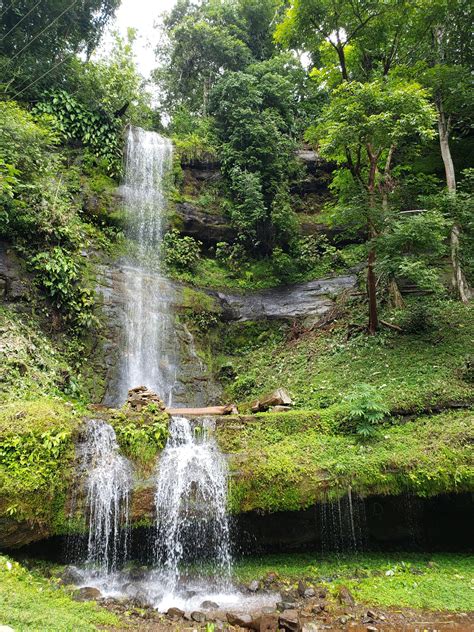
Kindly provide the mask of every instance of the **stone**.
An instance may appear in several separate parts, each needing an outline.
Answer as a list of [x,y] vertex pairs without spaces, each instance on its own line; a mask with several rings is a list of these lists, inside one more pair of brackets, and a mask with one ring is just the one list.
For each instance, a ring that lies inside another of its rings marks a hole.
[[129,571],[129,575],[130,579],[136,581],[140,581],[145,579],[148,573],[148,571],[147,567],[134,567],[136,568],[133,568]]
[[206,616],[203,612],[197,611],[195,611],[191,613],[191,619],[196,622],[200,623],[204,623],[206,620]]
[[277,573],[273,571],[269,571],[263,580],[264,585],[268,588],[274,584],[278,583],[279,578],[278,573]]
[[280,627],[289,632],[299,632],[300,628],[299,618],[297,610],[293,609],[289,609],[284,611],[280,614],[279,622]]
[[314,605],[311,610],[312,614],[320,614],[325,608],[325,604],[323,603],[319,603],[315,605]]
[[258,632],[276,632],[279,628],[279,616],[276,614],[262,614],[254,623],[253,628]]
[[167,617],[173,620],[178,620],[184,618],[185,612],[175,607],[173,607],[168,609],[166,613]]
[[82,583],[83,579],[82,574],[76,567],[71,565],[66,567],[59,576],[60,583],[64,585],[77,585]]
[[269,412],[276,412],[278,413],[287,412],[291,410],[290,406],[277,405],[275,406],[271,406],[269,410],[271,411]]
[[205,246],[212,246],[220,242],[231,242],[235,239],[236,233],[224,216],[207,212],[187,202],[175,204],[175,211],[180,221],[180,232],[185,235],[193,237],[203,242]]
[[309,587],[304,590],[303,597],[306,599],[310,599],[315,597],[316,595],[316,591],[311,587]]
[[217,610],[219,607],[219,605],[215,602],[208,600],[206,600],[201,603],[200,607],[205,610]]
[[257,592],[259,589],[260,585],[258,580],[253,580],[247,587],[248,591],[249,591],[253,593]]
[[252,617],[248,614],[244,613],[235,613],[227,612],[226,616],[228,623],[232,626],[236,626],[244,628],[250,628],[253,621]]
[[297,589],[299,597],[303,597],[305,592],[307,588],[307,584],[304,582],[305,581],[299,580]]
[[316,622],[311,621],[303,623],[301,630],[301,632],[320,632],[323,628]]
[[145,386],[139,386],[131,389],[128,392],[127,404],[133,409],[139,411],[150,404],[155,404],[161,412],[165,410],[165,405],[159,396]]
[[274,391],[264,396],[252,404],[252,412],[267,411],[270,407],[279,406],[291,406],[293,402],[292,401],[288,393],[282,388],[279,388]]
[[367,632],[377,632],[377,627],[369,625],[368,627],[367,625]]
[[343,276],[322,278],[289,287],[274,288],[257,292],[245,294],[230,294],[219,292],[213,294],[219,300],[224,319],[242,321],[268,319],[291,319],[324,314],[334,306],[334,297],[344,291],[356,290],[357,284],[357,274],[348,274]]
[[355,602],[354,598],[346,586],[340,586],[337,591],[337,596],[339,601],[341,605],[350,606],[355,606]]
[[282,612],[286,610],[291,610],[296,609],[297,605],[297,604],[293,602],[281,601],[282,602],[277,602],[276,606],[278,611]]
[[88,601],[97,600],[101,598],[101,594],[100,590],[94,587],[83,587],[75,591],[72,598],[76,601]]

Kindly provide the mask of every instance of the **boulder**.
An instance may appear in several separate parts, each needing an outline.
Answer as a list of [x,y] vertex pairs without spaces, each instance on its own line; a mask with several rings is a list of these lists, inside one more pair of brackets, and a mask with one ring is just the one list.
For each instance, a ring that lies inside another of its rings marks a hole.
[[282,602],[277,602],[276,606],[278,611],[282,612],[296,609],[297,605],[296,603],[292,602],[284,601],[280,601]]
[[293,609],[289,609],[284,611],[280,614],[279,621],[280,627],[289,632],[299,632],[300,628],[299,616],[297,610]]
[[298,582],[297,591],[299,596],[302,597],[303,597],[305,592],[307,588],[307,584],[304,581],[300,580]]
[[310,599],[316,596],[316,591],[311,587],[309,587],[305,589],[303,594],[302,596],[306,599]]
[[88,601],[97,600],[101,598],[101,594],[100,590],[94,587],[83,587],[75,591],[72,598],[76,601]]
[[356,604],[354,598],[348,589],[348,588],[342,585],[338,587],[337,591],[337,595],[339,602],[343,605],[352,607]]
[[274,391],[264,396],[252,404],[252,412],[267,411],[270,407],[281,406],[291,406],[293,403],[288,393],[282,388],[279,388]]
[[129,390],[128,393],[127,404],[133,409],[139,411],[150,404],[155,404],[161,412],[165,410],[165,405],[158,395],[145,386],[139,386]]
[[185,614],[185,612],[176,607],[172,607],[167,610],[166,615],[169,618],[173,620],[178,620],[184,618]]
[[66,585],[77,585],[82,583],[83,579],[82,574],[76,567],[71,565],[72,566],[66,566],[62,573],[58,577],[61,584]]
[[219,292],[211,294],[219,300],[222,311],[222,317],[227,320],[245,321],[267,319],[292,319],[316,315],[321,316],[334,307],[334,297],[344,291],[357,290],[357,277],[354,273],[338,276],[321,278],[295,285],[278,287],[246,294],[230,294]]
[[235,230],[230,225],[228,220],[222,215],[207,212],[192,204],[185,202],[175,204],[176,214],[181,221],[179,228],[181,233],[199,240],[209,247],[220,242],[232,242],[236,236]]
[[260,585],[258,580],[253,580],[247,587],[248,591],[254,593],[258,591]]
[[258,632],[276,632],[279,628],[279,616],[275,612],[270,614],[262,614],[258,617],[252,622],[252,629]]
[[215,602],[208,600],[206,600],[201,603],[200,607],[205,610],[217,610],[219,607],[219,605]]
[[245,628],[250,628],[253,621],[252,616],[248,614],[244,613],[235,613],[228,612],[226,615],[227,620],[230,625]]
[[203,612],[197,611],[193,611],[191,614],[191,619],[196,622],[200,623],[204,623],[206,620],[206,616]]

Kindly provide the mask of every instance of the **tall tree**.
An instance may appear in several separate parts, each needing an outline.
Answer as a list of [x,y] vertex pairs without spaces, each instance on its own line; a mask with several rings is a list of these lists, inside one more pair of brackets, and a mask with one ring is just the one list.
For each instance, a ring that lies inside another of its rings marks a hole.
[[74,54],[83,51],[89,56],[96,46],[107,22],[113,15],[119,4],[119,0],[41,0],[19,0],[10,3],[2,13],[0,24],[0,74],[4,94],[15,96],[20,94],[22,98],[32,98],[39,94],[53,82],[57,83],[64,78],[68,70],[68,62],[73,59]]
[[383,180],[390,168],[395,151],[407,142],[428,140],[433,137],[434,111],[428,100],[427,92],[417,83],[400,83],[381,80],[369,83],[346,82],[334,91],[330,102],[324,109],[319,123],[308,130],[307,138],[317,146],[322,155],[336,162],[349,172],[366,200],[366,205],[361,204],[359,210],[369,238],[367,289],[369,304],[369,333],[374,334],[378,327],[378,317],[375,270],[377,237],[383,232],[385,215],[380,193]]

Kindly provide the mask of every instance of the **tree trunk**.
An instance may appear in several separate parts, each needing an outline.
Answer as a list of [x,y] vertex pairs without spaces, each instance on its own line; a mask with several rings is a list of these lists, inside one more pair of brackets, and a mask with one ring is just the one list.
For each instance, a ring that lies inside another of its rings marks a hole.
[[404,304],[403,298],[395,278],[392,277],[389,282],[389,287],[388,285],[390,303],[395,309],[399,309],[403,308]]
[[[369,305],[369,319],[368,330],[371,335],[375,334],[378,328],[378,316],[376,290],[375,266],[376,254],[373,244],[371,244],[368,256],[367,285],[367,290]],[[369,201],[369,205],[372,213],[375,206],[375,187],[378,155],[373,152],[369,145],[367,149],[370,164],[368,184]],[[373,225],[373,217],[369,218],[369,236],[372,240],[376,235],[376,231]]]
[[[462,302],[467,303],[472,297],[472,291],[463,272],[460,259],[460,240],[461,228],[455,220],[452,226],[450,239],[451,251],[452,275],[452,285],[454,290]],[[437,101],[438,121],[438,127],[441,153],[445,170],[447,187],[449,192],[454,195],[456,194],[456,182],[454,166],[450,149],[449,140],[449,126],[443,106],[442,98],[440,96]]]
[[378,315],[376,293],[375,261],[376,255],[374,248],[372,246],[368,255],[367,287],[367,289],[369,304],[369,321],[368,330],[371,335],[375,334],[378,328]]

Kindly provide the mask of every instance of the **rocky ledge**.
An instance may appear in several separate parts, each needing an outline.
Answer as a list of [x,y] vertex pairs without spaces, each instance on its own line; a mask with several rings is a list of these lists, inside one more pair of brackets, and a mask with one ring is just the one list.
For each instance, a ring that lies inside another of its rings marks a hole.
[[317,279],[305,283],[266,290],[261,292],[242,295],[218,292],[217,297],[221,304],[225,319],[239,321],[258,320],[266,318],[275,319],[286,319],[325,314],[334,304],[334,297],[346,290],[355,290],[357,283],[357,278],[355,274]]

